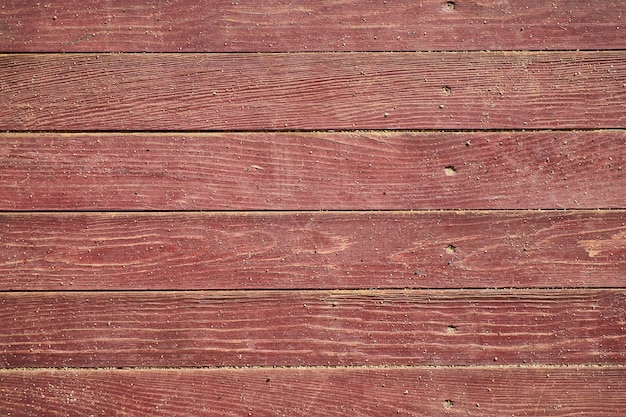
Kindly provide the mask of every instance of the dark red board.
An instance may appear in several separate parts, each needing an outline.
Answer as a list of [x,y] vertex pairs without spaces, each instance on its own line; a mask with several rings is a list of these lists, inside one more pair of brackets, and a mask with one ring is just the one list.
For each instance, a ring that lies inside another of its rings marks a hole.
[[120,131],[279,130],[378,129],[557,129],[623,128],[626,124],[626,51],[598,51],[590,52],[361,53],[233,54],[26,54],[0,55],[0,130]]
[[0,371],[0,408],[13,417],[70,415],[75,416],[96,415],[128,417],[141,416],[186,417],[191,415],[242,416],[334,416],[359,415],[377,417],[402,416],[515,416],[534,415],[562,417],[575,415],[620,417],[626,405],[626,370],[622,367],[587,367],[491,368],[473,367],[467,368],[348,368],[157,370],[22,370]]
[[259,2],[220,0],[205,1],[183,0],[146,2],[138,0],[85,0],[78,2],[70,0],[51,0],[39,3],[31,3],[18,0],[4,0],[0,9],[0,51],[13,52],[103,52],[205,52],[349,51],[486,50],[623,49],[626,42],[623,1],[544,0],[538,1],[510,0],[505,2],[496,0],[466,1],[424,0],[420,1],[324,0],[275,0]]
[[626,335],[624,331],[626,290],[522,290],[336,291],[159,292],[113,293],[7,293],[0,295],[0,321],[5,324],[0,340],[0,367],[103,367],[286,366],[425,365],[429,366],[618,364],[626,366]]
[[0,210],[312,210],[445,209],[612,208],[626,207],[626,130],[601,130],[596,131],[468,132],[357,132],[166,134],[104,134],[21,133],[0,134]]
[[60,213],[0,214],[0,243],[3,248],[4,263],[0,264],[0,288],[4,290],[244,289],[435,288],[624,287],[626,276],[626,215],[623,210],[608,211],[562,211],[392,212],[198,213]]

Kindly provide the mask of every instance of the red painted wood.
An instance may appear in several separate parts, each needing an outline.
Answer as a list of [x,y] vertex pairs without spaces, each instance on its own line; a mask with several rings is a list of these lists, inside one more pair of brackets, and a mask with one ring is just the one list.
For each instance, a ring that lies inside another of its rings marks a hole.
[[0,50],[13,52],[102,51],[202,52],[319,51],[396,51],[530,49],[623,49],[626,42],[623,2],[619,1],[587,1],[577,0],[535,1],[513,0],[505,2],[493,0],[447,2],[442,0],[402,1],[383,1],[357,0],[339,2],[330,0],[306,1],[275,0],[260,2],[249,2],[181,0],[164,2],[84,0],[79,3],[69,0],[55,0],[34,4],[16,0],[5,0],[0,9]]
[[626,276],[626,213],[617,211],[414,212],[266,213],[71,213],[0,214],[0,244],[3,248],[0,270],[0,290],[232,289],[377,288],[624,287]]
[[478,368],[290,369],[152,370],[82,370],[0,371],[0,407],[13,417],[66,415],[75,416],[93,415],[138,416],[241,415],[262,416],[332,416],[361,415],[387,417],[393,415],[405,416],[440,415],[467,416],[519,416],[530,415],[553,416],[621,416],[625,405],[626,371],[623,367],[509,368]]
[[626,130],[601,131],[468,132],[242,133],[198,134],[0,134],[0,163],[1,171],[0,208],[6,210],[273,210],[332,209],[355,210],[390,209],[438,209],[617,208],[626,207]]
[[[625,194],[626,59],[623,1],[419,1],[390,0],[229,2],[224,1],[52,0],[40,3],[5,0],[0,9],[0,105],[0,183],[0,368],[0,416],[368,415],[537,416],[622,415],[625,403],[626,215]],[[532,211],[547,208],[618,209],[595,211]],[[123,51],[173,54],[103,54]]]
[[626,51],[533,53],[525,52],[329,54],[21,54],[0,56],[0,130],[220,130],[433,129],[623,128],[626,124]]
[[0,295],[0,320],[5,324],[0,340],[0,367],[107,367],[274,366],[403,365],[456,366],[502,364],[626,364],[626,336],[624,329],[626,291],[563,290],[371,291],[322,291],[111,293],[7,293]]

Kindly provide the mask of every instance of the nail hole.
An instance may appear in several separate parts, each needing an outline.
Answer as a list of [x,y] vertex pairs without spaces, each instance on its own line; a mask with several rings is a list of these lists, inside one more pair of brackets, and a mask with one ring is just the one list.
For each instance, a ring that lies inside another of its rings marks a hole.
[[452,245],[448,245],[445,249],[448,254],[454,254],[456,251],[456,246]]
[[443,86],[445,87],[442,87],[442,93],[447,96],[451,94],[451,87],[447,86]]
[[455,333],[457,330],[457,326],[453,325],[448,325],[447,328],[447,332],[450,333]]
[[449,11],[455,10],[456,6],[455,2],[451,1],[449,1],[444,4],[444,8]]
[[454,405],[454,401],[449,399],[446,399],[443,404],[444,406],[444,408],[449,409],[453,407]]
[[454,175],[457,171],[455,167],[450,165],[451,166],[446,166],[444,169],[444,171],[446,175]]
[[468,147],[470,147],[471,143],[471,141],[469,140],[465,142],[465,146]]

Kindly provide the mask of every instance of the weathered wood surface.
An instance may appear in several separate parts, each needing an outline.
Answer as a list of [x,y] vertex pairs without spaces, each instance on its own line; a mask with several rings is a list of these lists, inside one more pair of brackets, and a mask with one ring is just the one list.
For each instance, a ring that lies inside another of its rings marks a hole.
[[601,51],[597,52],[531,52],[290,54],[15,54],[0,56],[0,130],[267,130],[384,129],[440,129],[623,128],[626,124],[626,51]]
[[521,364],[626,364],[626,290],[470,290],[422,291],[398,290],[370,291],[305,291],[94,293],[5,293],[0,296],[0,321],[4,323],[0,341],[0,367],[127,367],[304,366],[407,365],[450,366]]
[[359,132],[156,134],[114,134],[10,133],[0,134],[0,209],[10,210],[306,210],[450,209],[626,208],[626,130],[595,131],[467,132]]
[[481,50],[511,49],[515,50],[576,49],[623,49],[626,43],[624,4],[620,1],[536,1],[514,0],[505,2],[492,0],[470,2],[433,0],[411,1],[332,0],[304,1],[277,0],[260,2],[249,2],[180,0],[164,2],[84,0],[79,3],[71,0],[53,0],[34,4],[18,0],[5,0],[0,9],[0,51],[25,52],[149,51],[156,52],[378,51]]
[[626,279],[626,213],[620,210],[605,211],[544,211],[412,212],[260,213],[48,213],[0,214],[0,243],[3,249],[0,271],[0,290],[239,289],[372,288],[612,287],[623,287]]
[[22,370],[0,371],[0,407],[13,417],[23,417],[35,415],[64,416],[102,415],[129,416],[249,415],[254,416],[335,416],[358,415],[387,417],[393,415],[404,416],[441,415],[464,416],[514,416],[534,415],[562,417],[575,415],[596,416],[621,416],[626,403],[626,369],[622,367],[477,368],[428,368],[242,369],[164,370]]
[[626,42],[623,1],[461,1],[347,0],[238,2],[189,0],[158,1],[54,0],[39,3],[6,0],[0,6],[0,128],[0,204],[0,416],[187,416],[191,415],[386,416],[394,415],[521,416],[622,415],[626,401],[626,175]]

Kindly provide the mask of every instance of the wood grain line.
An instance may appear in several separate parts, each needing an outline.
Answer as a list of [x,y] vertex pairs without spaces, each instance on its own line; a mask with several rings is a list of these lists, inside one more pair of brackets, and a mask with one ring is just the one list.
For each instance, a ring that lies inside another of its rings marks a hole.
[[626,130],[600,130],[593,131],[475,132],[360,132],[262,133],[150,134],[146,133],[106,134],[0,133],[0,210],[314,210],[447,209],[626,208]]
[[97,415],[136,416],[243,415],[260,416],[325,416],[365,415],[376,417],[430,415],[479,416],[521,415],[564,416],[577,415],[620,416],[626,404],[624,395],[626,370],[622,367],[519,369],[494,368],[480,369],[280,369],[202,370],[172,370],[26,371],[20,370],[0,371],[0,407],[13,417],[24,417],[36,414],[82,416],[92,413]]
[[265,213],[46,213],[0,214],[0,244],[3,248],[0,270],[0,290],[231,289],[404,288],[582,287],[624,287],[626,275],[626,215],[623,210],[609,211],[425,212]]
[[0,50],[8,52],[142,52],[248,52],[305,51],[399,51],[524,49],[529,50],[564,49],[622,49],[626,43],[623,2],[617,1],[592,2],[577,0],[534,1],[510,0],[505,2],[493,0],[447,2],[439,0],[373,2],[369,0],[336,1],[332,0],[304,1],[271,0],[262,3],[219,0],[208,2],[185,0],[151,3],[135,0],[119,1],[83,0],[79,5],[71,0],[53,0],[32,5],[16,0],[4,0],[0,13]]
[[5,326],[0,341],[0,366],[8,368],[33,367],[182,367],[251,366],[460,365],[521,364],[626,364],[626,291],[620,290],[408,291],[322,291],[115,293],[0,293],[0,319]]
[[623,128],[626,124],[626,51],[603,51],[599,52],[534,52],[412,53],[219,54],[0,54],[0,130],[166,130],[297,130],[360,129],[458,129]]

